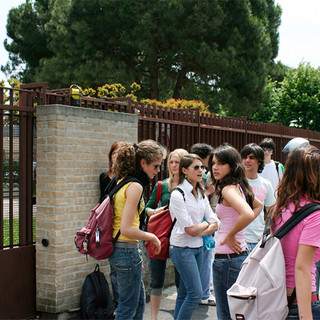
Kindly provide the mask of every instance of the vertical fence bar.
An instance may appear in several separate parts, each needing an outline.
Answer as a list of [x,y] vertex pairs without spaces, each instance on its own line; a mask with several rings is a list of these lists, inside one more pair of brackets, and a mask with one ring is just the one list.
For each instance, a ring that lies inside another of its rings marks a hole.
[[[0,166],[0,186],[2,186],[0,194],[0,249],[3,249],[4,241],[4,224],[3,226],[4,220],[4,187],[3,189],[4,183],[4,165],[5,155],[3,154],[4,148],[3,149],[4,131],[4,113],[3,109],[0,109],[0,149],[1,153]],[[4,105],[4,89],[0,87],[0,105]]]

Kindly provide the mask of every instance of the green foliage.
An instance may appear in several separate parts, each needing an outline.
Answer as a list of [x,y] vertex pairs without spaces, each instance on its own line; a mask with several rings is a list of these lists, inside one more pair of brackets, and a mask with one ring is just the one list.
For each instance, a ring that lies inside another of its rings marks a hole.
[[168,99],[167,101],[163,102],[162,102],[155,100],[147,99],[143,99],[139,102],[154,106],[161,107],[175,108],[184,109],[192,109],[199,108],[200,112],[203,113],[211,113],[208,111],[209,107],[209,106],[204,103],[205,102],[194,100],[173,99]]
[[319,111],[320,101],[320,68],[316,69],[312,67],[309,63],[300,63],[297,69],[287,69],[287,70],[282,82],[269,82],[269,83],[265,90],[266,98],[262,105],[263,112],[255,114],[252,118],[253,120],[265,122],[281,122],[283,125],[288,126],[319,131],[320,129],[320,115]]
[[[40,59],[50,57],[51,53],[47,45],[47,33],[45,29],[45,25],[50,20],[49,0],[38,0],[34,4],[30,1],[20,5],[18,8],[14,8],[9,11],[6,28],[8,37],[13,41],[9,43],[6,38],[4,45],[5,49],[9,52],[10,63],[0,68],[7,76],[11,75],[20,77],[26,82],[31,82],[34,78],[35,69],[39,66]],[[25,70],[21,73],[19,66],[22,64],[26,64]]]
[[[8,160],[4,160],[3,165],[3,180],[5,185],[9,183],[10,181],[10,165]],[[19,181],[19,162],[17,161],[13,161],[13,168],[12,173],[13,183],[18,183]]]
[[81,89],[82,94],[86,96],[94,97],[99,98],[109,98],[126,97],[130,97],[133,102],[137,102],[137,98],[134,94],[141,89],[141,86],[136,83],[132,83],[129,87],[129,89],[125,88],[126,87],[119,83],[115,83],[113,84],[106,84],[97,88],[97,90],[90,88]]
[[[4,219],[3,222],[3,245],[5,246],[9,246],[10,244],[10,223],[9,219]],[[18,245],[19,243],[19,220],[18,218],[14,218],[13,221],[13,245]],[[34,216],[33,221],[33,242],[37,241],[36,240],[36,219]]]
[[[137,93],[138,99],[147,98],[164,101],[170,98],[192,100],[201,100],[212,106],[210,110],[250,115],[259,108],[270,66],[278,51],[278,28],[280,24],[281,8],[272,0],[167,0],[163,1],[153,0],[144,1],[128,0],[34,0],[10,11],[7,27],[8,35],[13,41],[5,45],[10,54],[11,67],[5,67],[8,75],[18,69],[22,62],[27,65],[20,75],[25,82],[47,81],[52,88],[67,87],[73,82],[96,91],[101,83],[121,83],[125,88],[135,81],[142,88]],[[103,87],[101,95],[108,94],[108,89]]]

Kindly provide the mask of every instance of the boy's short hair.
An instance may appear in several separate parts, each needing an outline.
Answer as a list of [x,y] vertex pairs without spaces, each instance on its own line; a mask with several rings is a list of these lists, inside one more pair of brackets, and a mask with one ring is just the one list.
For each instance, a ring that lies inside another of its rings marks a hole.
[[210,145],[203,143],[197,143],[193,145],[192,145],[190,149],[190,153],[196,154],[202,159],[204,159],[211,154],[214,150]]
[[243,147],[240,153],[242,159],[246,158],[249,155],[253,153],[256,158],[258,161],[259,162],[258,173],[260,173],[263,171],[264,167],[264,152],[262,148],[256,144],[254,143],[250,143]]
[[276,147],[276,146],[272,138],[266,138],[262,140],[259,145],[260,145],[261,148],[269,148],[273,150],[273,152],[275,151]]

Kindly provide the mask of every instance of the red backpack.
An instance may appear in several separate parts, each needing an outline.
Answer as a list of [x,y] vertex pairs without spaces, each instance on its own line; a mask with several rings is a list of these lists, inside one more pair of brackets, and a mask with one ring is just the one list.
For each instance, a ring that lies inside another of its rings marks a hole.
[[90,255],[92,257],[98,260],[107,259],[112,253],[114,244],[120,235],[120,229],[118,232],[114,240],[113,237],[113,228],[112,224],[113,216],[112,198],[123,186],[130,182],[140,182],[139,180],[133,177],[127,177],[115,186],[105,198],[102,202],[94,207],[85,227],[76,232],[75,243],[77,250],[82,254]]
[[[168,208],[161,213],[154,215],[150,217],[148,222],[147,231],[156,235],[161,243],[161,250],[159,254],[156,254],[156,246],[152,245],[150,241],[146,241],[145,244],[148,254],[149,259],[156,259],[165,260],[169,258],[169,244],[171,233],[176,222],[176,217],[173,222]],[[158,186],[155,207],[161,199],[162,181],[158,181]],[[184,199],[184,193],[182,189],[178,187],[173,190],[178,190],[182,194]]]

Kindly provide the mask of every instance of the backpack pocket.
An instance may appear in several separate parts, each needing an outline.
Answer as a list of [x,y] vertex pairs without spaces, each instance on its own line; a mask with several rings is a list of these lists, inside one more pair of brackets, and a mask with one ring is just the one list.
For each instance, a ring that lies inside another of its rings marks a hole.
[[91,229],[86,228],[82,228],[82,229],[76,232],[76,235],[74,240],[75,244],[76,247],[79,252],[83,254],[87,254],[89,245],[89,237],[91,234]]
[[239,320],[258,319],[257,303],[256,299],[257,295],[257,288],[253,287],[244,287],[236,283],[227,291],[227,295],[230,313],[231,318],[235,320]]

